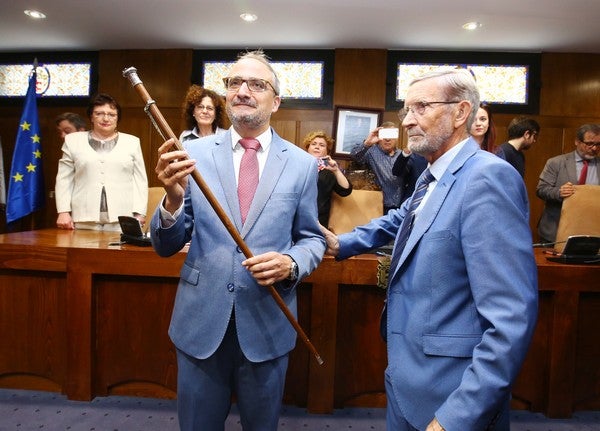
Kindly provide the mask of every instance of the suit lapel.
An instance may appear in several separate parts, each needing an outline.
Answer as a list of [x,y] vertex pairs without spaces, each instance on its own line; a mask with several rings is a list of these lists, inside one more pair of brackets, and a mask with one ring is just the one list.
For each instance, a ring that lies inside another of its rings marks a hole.
[[233,165],[233,157],[231,147],[231,131],[227,132],[218,136],[215,143],[215,146],[212,151],[213,160],[218,177],[226,200],[225,204],[222,203],[223,208],[239,231],[242,229],[241,215],[239,207],[239,202],[237,194],[237,188],[235,174],[231,169],[224,169],[224,167]]
[[391,277],[390,280],[398,275],[398,270],[404,263],[407,257],[423,236],[434,222],[456,179],[455,174],[464,164],[479,148],[476,142],[470,138],[451,162],[422,208],[414,224],[407,242],[403,250],[397,265]]
[[572,153],[568,153],[566,157],[565,158],[565,166],[567,173],[567,178],[572,179],[573,184],[577,184],[578,180],[575,154],[573,151]]

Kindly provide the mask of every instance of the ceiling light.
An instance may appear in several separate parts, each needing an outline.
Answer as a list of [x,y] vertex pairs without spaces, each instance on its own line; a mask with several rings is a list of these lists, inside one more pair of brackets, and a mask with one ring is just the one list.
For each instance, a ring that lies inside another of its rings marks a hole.
[[28,16],[35,19],[45,19],[46,17],[47,16],[43,13],[39,11],[35,10],[25,10],[24,13]]
[[481,23],[475,21],[469,22],[468,22],[462,25],[463,29],[473,31],[471,30],[475,30],[481,27],[482,25]]
[[241,19],[247,22],[253,22],[257,20],[257,15],[250,13],[242,13],[240,16]]

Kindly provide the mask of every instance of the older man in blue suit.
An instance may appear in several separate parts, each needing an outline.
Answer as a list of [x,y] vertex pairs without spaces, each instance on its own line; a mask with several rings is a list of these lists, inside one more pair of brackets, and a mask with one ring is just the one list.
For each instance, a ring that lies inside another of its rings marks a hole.
[[[295,347],[296,332],[264,286],[274,285],[290,310],[296,315],[296,284],[319,264],[326,247],[317,220],[317,160],[293,144],[282,139],[270,127],[270,116],[280,105],[279,84],[276,75],[263,53],[255,51],[242,55],[224,80],[226,90],[226,108],[233,127],[225,133],[187,142],[187,151],[169,151],[170,140],[161,146],[156,171],[166,190],[166,196],[151,221],[151,236],[154,248],[162,256],[169,256],[179,251],[191,240],[189,252],[181,272],[169,333],[177,349],[178,371],[178,415],[181,430],[222,431],[235,393],[244,430],[277,430],[289,352]],[[254,255],[251,259],[246,259],[195,183],[188,182],[188,175],[197,168]],[[241,179],[248,174],[246,153],[256,151],[254,170],[258,183],[252,199],[237,187],[252,182]],[[246,149],[247,140],[241,138],[255,138],[257,146]]]
[[467,134],[480,100],[476,85],[469,71],[458,69],[430,74],[414,81],[409,87],[400,116],[407,131],[409,150],[425,157],[430,165],[421,178],[428,178],[429,183],[418,184],[413,195],[399,209],[339,237],[324,229],[329,253],[343,259],[385,244],[396,237],[389,278],[385,332],[388,349],[388,366],[385,373],[388,430],[508,430],[511,386],[526,355],[537,317],[537,278],[528,219],[528,199],[521,177],[508,163],[481,149]]

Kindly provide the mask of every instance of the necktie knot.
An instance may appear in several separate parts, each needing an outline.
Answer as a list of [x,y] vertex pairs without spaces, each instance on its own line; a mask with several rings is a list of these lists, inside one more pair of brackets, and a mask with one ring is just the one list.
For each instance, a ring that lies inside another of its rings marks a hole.
[[426,169],[418,180],[407,211],[396,240],[390,267],[391,274],[394,271],[398,263],[400,257],[410,235],[413,225],[416,211],[426,194],[429,183],[433,182],[435,178],[431,173],[429,169]]
[[416,188],[427,186],[432,182],[435,181],[435,178],[429,169],[426,169],[423,173],[421,177],[419,179],[418,184]]
[[243,138],[239,140],[240,145],[246,150],[251,149],[255,151],[259,151],[258,150],[261,146],[260,142],[256,139],[252,138]]

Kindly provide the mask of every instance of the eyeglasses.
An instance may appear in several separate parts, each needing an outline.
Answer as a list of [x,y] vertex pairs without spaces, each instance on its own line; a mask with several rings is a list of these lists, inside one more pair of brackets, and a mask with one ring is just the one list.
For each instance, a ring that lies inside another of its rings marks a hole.
[[223,79],[225,87],[228,91],[237,91],[245,82],[247,85],[249,90],[253,92],[265,92],[269,85],[273,90],[276,95],[278,94],[274,87],[269,81],[257,78],[253,78],[245,79],[241,77],[227,77]]
[[94,117],[98,118],[102,117],[106,117],[110,119],[114,119],[117,118],[118,114],[114,113],[104,112],[98,112],[94,111],[93,114]]
[[405,117],[409,114],[410,111],[414,115],[419,116],[423,115],[430,106],[437,104],[453,104],[460,103],[460,101],[434,101],[430,102],[422,101],[408,105],[403,108],[398,112],[398,116],[401,121],[403,121]]
[[196,105],[196,108],[201,111],[204,110],[208,111],[209,112],[214,112],[215,110],[215,108],[214,107],[209,105],[210,106],[200,105]]
[[579,141],[583,144],[588,147],[593,148],[595,147],[596,148],[600,147],[600,142],[588,141]]

